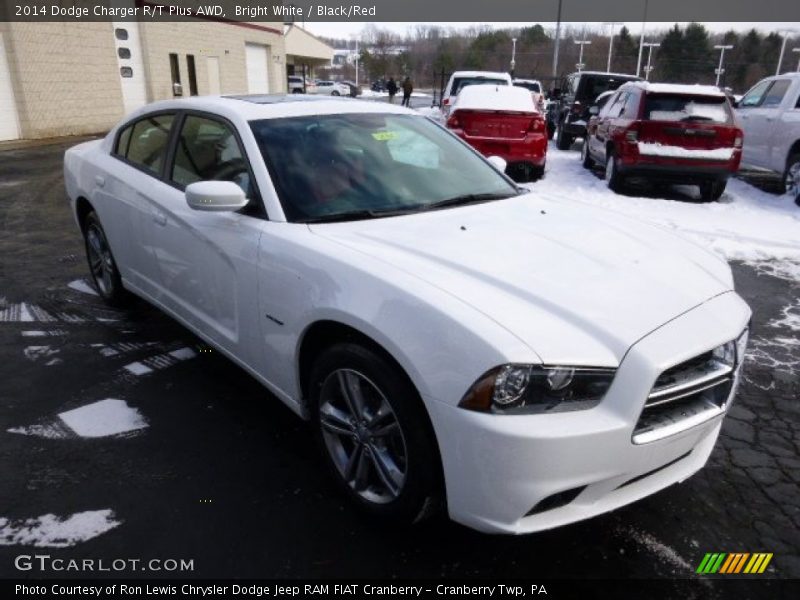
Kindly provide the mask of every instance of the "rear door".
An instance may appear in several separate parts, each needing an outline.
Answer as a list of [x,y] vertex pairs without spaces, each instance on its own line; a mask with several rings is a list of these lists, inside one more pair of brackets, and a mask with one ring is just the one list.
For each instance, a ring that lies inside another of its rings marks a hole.
[[763,168],[770,168],[771,140],[775,133],[775,129],[778,123],[781,110],[781,105],[791,84],[791,80],[786,78],[777,78],[760,82],[744,96],[739,104],[738,114],[744,131],[743,162],[748,165]]
[[674,93],[647,93],[645,97],[641,124],[638,137],[640,144],[659,144],[663,146],[693,150],[709,150],[733,148],[736,135],[732,110],[726,96],[697,95]]

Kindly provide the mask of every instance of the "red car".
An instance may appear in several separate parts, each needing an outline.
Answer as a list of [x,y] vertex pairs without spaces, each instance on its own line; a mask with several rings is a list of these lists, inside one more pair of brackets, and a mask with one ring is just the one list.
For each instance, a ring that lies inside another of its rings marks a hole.
[[657,181],[699,185],[702,200],[718,200],[724,192],[728,178],[739,169],[744,134],[738,126],[729,100],[721,90],[712,86],[662,84],[632,81],[621,86],[599,111],[594,106],[582,150],[582,159],[585,167],[604,166],[606,179],[610,188],[618,192],[627,177],[635,176]]
[[529,91],[520,87],[493,85],[473,85],[464,88],[460,91],[452,107],[446,126],[485,156],[499,156],[507,162],[506,173],[516,181],[530,181],[542,177],[545,168],[547,145],[547,133],[544,117],[537,110]]

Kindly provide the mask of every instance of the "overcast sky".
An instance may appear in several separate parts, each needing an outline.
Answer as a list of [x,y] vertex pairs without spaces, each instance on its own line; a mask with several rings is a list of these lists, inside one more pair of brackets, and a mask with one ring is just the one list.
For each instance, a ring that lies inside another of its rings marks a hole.
[[[800,23],[792,22],[763,22],[753,23],[731,22],[710,22],[703,24],[710,30],[714,32],[724,32],[732,29],[738,31],[745,31],[754,27],[764,32],[768,32],[789,29],[795,30],[795,35],[800,34]],[[312,33],[328,37],[341,38],[349,38],[360,33],[367,24],[354,22],[319,22],[307,21],[304,26]],[[528,26],[535,23],[448,23],[378,22],[373,24],[382,29],[388,29],[399,34],[405,34],[408,28],[421,24],[436,25],[461,29],[473,26],[489,25],[494,28],[514,28]],[[585,27],[598,30],[606,30],[609,28],[598,22],[579,23],[575,22],[565,23],[561,25],[580,28]],[[674,23],[658,22],[651,22],[646,25],[646,31],[660,31],[671,27]],[[640,34],[642,25],[640,21],[624,23],[637,38]],[[555,22],[541,22],[542,26],[549,28],[555,27]]]

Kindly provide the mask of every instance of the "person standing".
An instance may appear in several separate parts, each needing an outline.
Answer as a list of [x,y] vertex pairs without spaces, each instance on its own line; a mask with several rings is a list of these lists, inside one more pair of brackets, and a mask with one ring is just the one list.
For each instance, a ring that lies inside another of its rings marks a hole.
[[409,76],[406,76],[402,84],[403,94],[402,106],[410,107],[410,98],[413,91],[413,84]]
[[394,98],[397,93],[398,89],[397,83],[395,81],[391,76],[387,84],[387,89],[389,96],[389,102],[394,104]]

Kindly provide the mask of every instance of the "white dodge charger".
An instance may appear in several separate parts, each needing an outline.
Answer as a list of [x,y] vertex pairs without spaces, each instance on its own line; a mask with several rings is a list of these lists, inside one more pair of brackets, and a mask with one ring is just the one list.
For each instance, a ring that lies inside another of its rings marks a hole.
[[482,531],[524,533],[573,522],[625,505],[689,477],[707,461],[737,386],[751,311],[735,292],[730,267],[714,255],[663,230],[602,210],[556,202],[518,188],[496,167],[439,125],[409,110],[381,103],[296,96],[195,97],[152,104],[129,116],[103,139],[78,145],[65,153],[66,186],[98,291],[107,302],[120,305],[131,292],[162,309],[243,368],[302,417],[311,419],[327,463],[343,491],[365,510],[379,517],[413,523],[443,504],[452,519]]

